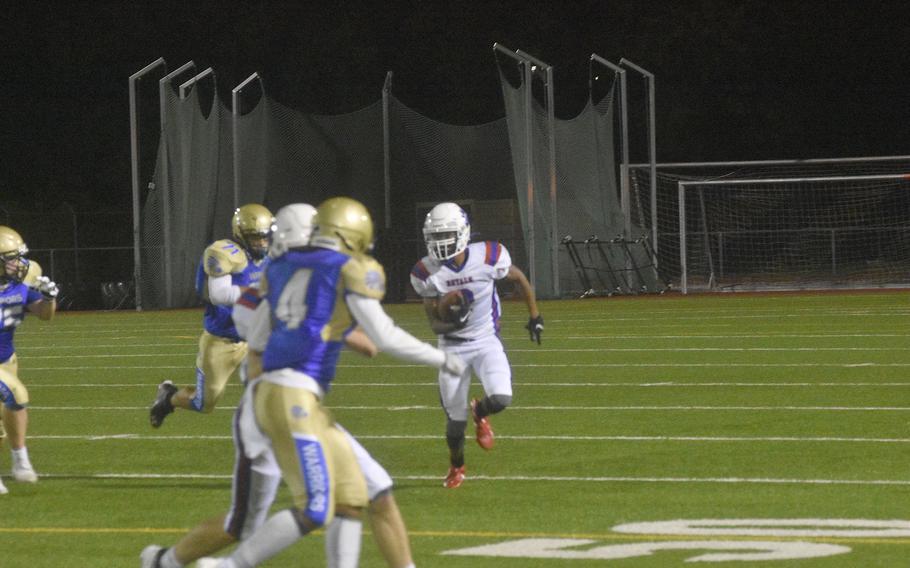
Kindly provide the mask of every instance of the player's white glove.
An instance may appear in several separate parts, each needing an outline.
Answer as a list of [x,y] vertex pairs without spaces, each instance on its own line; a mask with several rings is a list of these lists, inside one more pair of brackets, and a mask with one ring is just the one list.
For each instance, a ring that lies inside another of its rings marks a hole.
[[466,364],[462,358],[456,354],[451,352],[445,352],[445,360],[441,368],[444,371],[449,374],[459,376],[466,370]]
[[52,281],[46,276],[41,276],[36,279],[36,287],[39,292],[48,299],[55,299],[59,293],[59,289],[56,283]]

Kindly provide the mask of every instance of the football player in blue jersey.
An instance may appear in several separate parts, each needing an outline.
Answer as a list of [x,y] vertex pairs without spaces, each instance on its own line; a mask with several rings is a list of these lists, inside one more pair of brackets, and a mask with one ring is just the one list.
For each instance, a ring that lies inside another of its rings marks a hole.
[[[214,517],[198,525],[171,547],[152,545],[145,547],[140,556],[140,568],[181,568],[195,561],[198,568],[217,566],[219,559],[210,557],[226,546],[246,537],[262,524],[274,499],[282,476],[271,451],[263,453],[254,460],[247,457],[235,426],[245,410],[241,403],[234,416],[235,461],[230,510],[225,514]],[[366,481],[369,500],[368,514],[374,539],[390,568],[410,568],[413,564],[406,529],[392,491],[393,481],[385,469],[355,440],[349,436],[357,460]],[[276,257],[293,248],[306,246],[310,238],[315,208],[307,204],[298,203],[286,206],[278,211],[270,243],[269,256]],[[245,338],[254,312],[262,300],[256,287],[251,287],[243,293],[233,309],[232,316],[239,335]],[[344,337],[345,346],[368,357],[376,356],[378,349],[361,330],[354,329]],[[340,517],[336,518],[326,529],[327,568],[335,568],[337,561],[333,540],[337,527],[341,527]]]
[[[32,312],[44,321],[52,319],[56,311],[57,285],[47,277],[42,275],[38,264],[27,259],[28,248],[20,235],[10,227],[0,226],[0,261],[3,265],[0,271],[0,395],[2,422],[8,438],[12,454],[12,477],[19,482],[36,483],[38,478],[30,461],[25,441],[28,422],[27,406],[29,401],[28,391],[18,377],[18,365],[13,340],[16,327],[21,324],[27,312]],[[0,481],[0,495],[8,492]]]
[[320,401],[331,386],[344,334],[358,324],[379,349],[396,357],[461,374],[465,363],[455,354],[449,355],[417,339],[395,325],[379,304],[385,292],[385,276],[381,265],[369,255],[373,240],[372,219],[363,204],[343,196],[324,201],[317,209],[314,232],[308,247],[293,249],[270,262],[260,286],[264,299],[257,309],[250,327],[249,377],[255,377],[244,393],[244,407],[254,409],[240,418],[240,432],[247,456],[252,458],[272,450],[293,499],[293,506],[272,516],[219,565],[225,568],[248,568],[264,562],[305,535],[340,518],[335,525],[333,567],[356,568],[359,558],[361,525],[360,516],[368,501],[367,487],[347,435],[336,424]]
[[205,413],[211,413],[223,394],[229,379],[236,373],[247,352],[247,345],[238,335],[231,318],[231,308],[245,289],[258,283],[268,248],[268,241],[274,219],[270,211],[260,204],[248,204],[236,209],[232,219],[232,239],[217,240],[205,249],[196,273],[196,290],[204,304],[203,331],[199,341],[199,348],[196,363],[196,384],[178,389],[169,379],[161,383],[149,412],[150,422],[153,428],[159,428],[168,414],[179,408]]

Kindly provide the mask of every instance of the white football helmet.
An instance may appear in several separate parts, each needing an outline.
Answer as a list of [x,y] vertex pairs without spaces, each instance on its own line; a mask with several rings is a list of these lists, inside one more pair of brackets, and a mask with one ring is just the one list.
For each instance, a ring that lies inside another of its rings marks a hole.
[[271,241],[269,247],[269,255],[273,257],[280,256],[292,248],[308,246],[313,229],[313,219],[317,210],[311,205],[304,203],[296,203],[285,206],[277,212],[271,234]]
[[452,258],[467,248],[470,238],[471,230],[466,212],[455,203],[445,202],[437,205],[427,214],[423,229],[423,233],[429,256],[435,260],[442,261]]

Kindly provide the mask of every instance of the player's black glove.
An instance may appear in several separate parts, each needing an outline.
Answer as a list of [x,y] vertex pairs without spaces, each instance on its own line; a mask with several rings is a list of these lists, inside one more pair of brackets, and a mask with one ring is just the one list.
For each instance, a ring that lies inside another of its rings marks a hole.
[[450,307],[451,315],[451,320],[455,325],[456,329],[461,329],[466,326],[472,312],[472,307],[466,299],[462,297],[460,301]]
[[531,342],[536,341],[539,345],[541,342],[541,334],[544,328],[544,319],[539,315],[536,317],[531,317],[525,327],[529,331]]

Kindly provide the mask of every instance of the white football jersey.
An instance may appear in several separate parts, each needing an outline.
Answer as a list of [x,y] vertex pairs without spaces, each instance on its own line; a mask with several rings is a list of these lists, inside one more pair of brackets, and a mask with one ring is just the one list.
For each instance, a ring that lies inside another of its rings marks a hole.
[[465,250],[465,261],[459,269],[450,260],[441,262],[426,256],[415,264],[410,276],[411,283],[417,294],[424,298],[437,298],[453,291],[460,291],[472,307],[472,312],[465,327],[445,335],[443,337],[474,340],[498,333],[500,324],[501,304],[494,282],[507,276],[511,263],[511,258],[507,249],[497,241],[470,243]]

